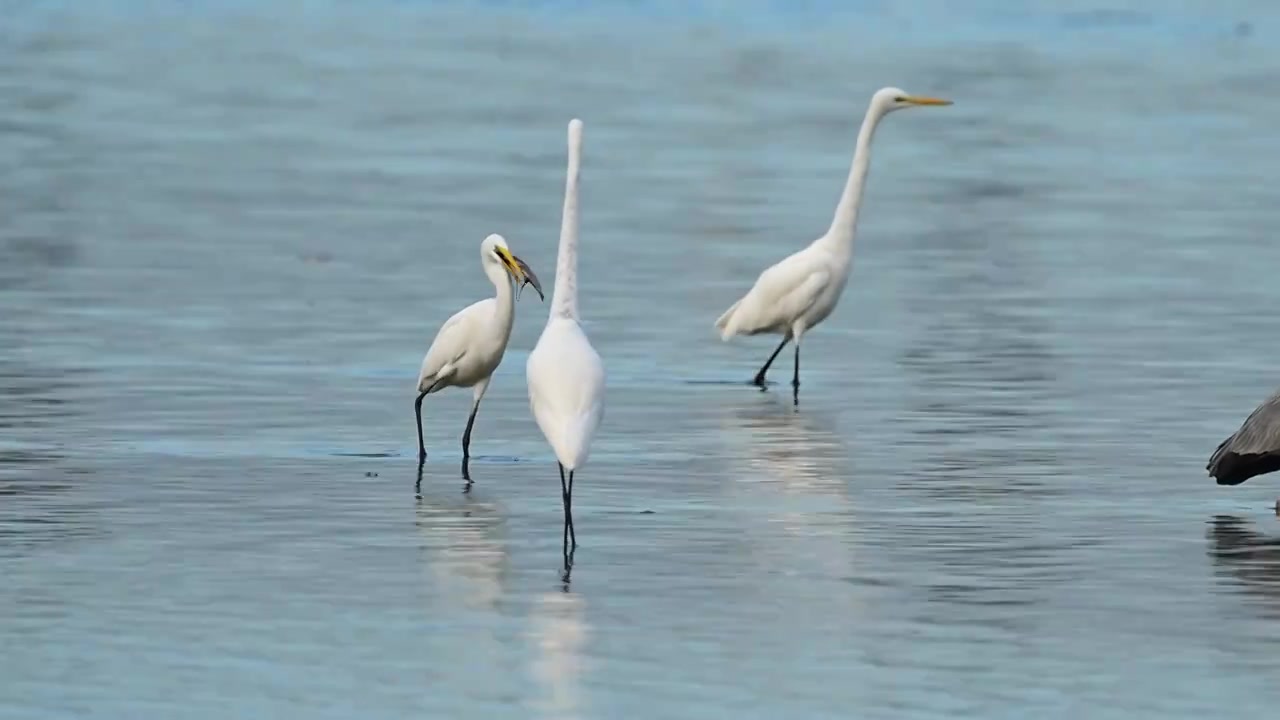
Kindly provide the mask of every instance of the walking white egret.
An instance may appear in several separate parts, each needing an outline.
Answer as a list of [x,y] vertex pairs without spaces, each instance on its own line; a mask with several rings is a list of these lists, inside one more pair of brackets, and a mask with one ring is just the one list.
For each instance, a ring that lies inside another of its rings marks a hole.
[[532,412],[538,425],[559,461],[565,524],[565,544],[577,545],[572,523],[571,500],[574,473],[587,459],[591,440],[603,417],[605,375],[602,361],[580,327],[577,296],[578,206],[578,187],[583,128],[582,120],[572,119],[568,126],[568,162],[565,196],[553,294],[548,322],[527,361],[526,373]]
[[898,88],[887,87],[873,94],[859,133],[848,179],[828,231],[805,248],[787,257],[762,272],[749,292],[727,310],[714,324],[725,342],[736,335],[781,334],[784,338],[753,379],[752,384],[765,388],[765,373],[788,342],[795,340],[795,355],[793,381],[793,402],[798,406],[800,347],[803,334],[828,317],[836,306],[848,279],[855,228],[870,160],[870,145],[878,123],[890,112],[913,107],[951,105],[950,101],[929,97],[913,96]]
[[462,475],[469,482],[469,448],[472,430],[480,402],[489,385],[492,374],[499,365],[507,347],[514,320],[515,292],[512,281],[532,285],[540,298],[544,298],[540,282],[526,263],[511,253],[503,236],[491,234],[482,241],[480,251],[482,269],[496,288],[496,296],[476,302],[451,316],[439,330],[423,360],[417,382],[418,395],[415,404],[419,449],[420,469],[426,457],[422,425],[422,403],[426,396],[449,387],[473,387],[473,404],[462,439],[463,454]]

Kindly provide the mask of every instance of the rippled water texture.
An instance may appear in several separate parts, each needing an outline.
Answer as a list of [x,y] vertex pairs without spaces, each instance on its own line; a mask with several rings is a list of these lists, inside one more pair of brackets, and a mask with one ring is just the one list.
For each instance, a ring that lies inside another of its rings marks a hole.
[[[1221,489],[1202,470],[1209,452],[1279,383],[1280,299],[1276,157],[1280,157],[1280,11],[1271,3],[926,2],[487,4],[320,0],[282,3],[0,3],[0,716],[7,718],[1077,718],[1273,717],[1280,698],[1280,484],[1275,476]],[[562,582],[556,465],[529,414],[522,368],[549,308],[525,292],[510,347],[477,420],[469,495],[457,475],[469,392],[443,392],[426,403],[428,460],[417,499],[412,380],[437,326],[455,310],[492,292],[478,268],[478,242],[500,231],[551,287],[563,184],[565,122],[586,119],[581,295],[587,329],[608,368],[607,417],[575,488],[576,567]],[[837,314],[806,338],[801,408],[793,413],[783,386],[762,393],[743,386],[774,345],[768,337],[720,343],[710,325],[765,267],[827,227],[868,95],[887,83],[956,99],[956,106],[893,115],[880,130],[850,284]]]

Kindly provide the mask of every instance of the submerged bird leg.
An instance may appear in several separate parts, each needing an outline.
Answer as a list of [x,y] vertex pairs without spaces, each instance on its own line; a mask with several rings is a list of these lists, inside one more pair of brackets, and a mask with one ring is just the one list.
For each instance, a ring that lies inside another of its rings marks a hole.
[[478,410],[479,404],[478,399],[474,404],[466,425],[462,441],[463,454],[462,467],[462,475],[470,485],[471,480],[469,474],[469,448],[472,430]]
[[421,500],[421,485],[424,471],[425,459],[420,459],[418,466],[415,487],[415,497]]
[[798,395],[800,384],[799,376],[800,370],[800,345],[797,341],[795,348],[795,354],[792,385],[793,389],[793,405],[798,407]]
[[789,334],[784,336],[782,341],[757,373],[752,381],[752,384],[764,389],[766,385],[765,380],[766,373],[774,361],[791,338]]

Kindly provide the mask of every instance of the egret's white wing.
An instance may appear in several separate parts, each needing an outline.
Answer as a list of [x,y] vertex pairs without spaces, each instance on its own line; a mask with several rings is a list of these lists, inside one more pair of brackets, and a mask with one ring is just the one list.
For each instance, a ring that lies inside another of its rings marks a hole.
[[795,320],[803,315],[816,301],[832,278],[828,263],[823,262],[825,257],[808,248],[786,258],[763,271],[750,291],[741,300],[728,310],[717,324],[725,337],[740,333],[749,335],[765,332],[787,332]]
[[451,316],[440,329],[423,359],[418,380],[419,391],[425,390],[424,381],[428,383],[436,378],[440,373],[455,366],[466,354],[484,318],[492,315],[492,309],[487,307],[496,301],[491,298],[476,302]]
[[796,320],[805,316],[831,281],[832,277],[830,271],[826,269],[816,269],[806,276],[801,283],[788,292],[775,304],[776,312],[780,318],[788,318],[794,327]]

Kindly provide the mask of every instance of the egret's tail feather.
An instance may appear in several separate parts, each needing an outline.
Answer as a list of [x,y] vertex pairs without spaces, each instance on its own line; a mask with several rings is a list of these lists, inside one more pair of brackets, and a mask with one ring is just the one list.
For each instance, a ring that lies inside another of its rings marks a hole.
[[722,340],[727,340],[731,337],[736,334],[736,328],[731,327],[730,323],[735,313],[741,304],[742,300],[736,302],[719,317],[715,323],[715,327],[719,332]]
[[1220,449],[1211,459],[1206,469],[1219,485],[1238,485],[1255,476],[1280,470],[1280,452],[1274,452],[1242,454]]

